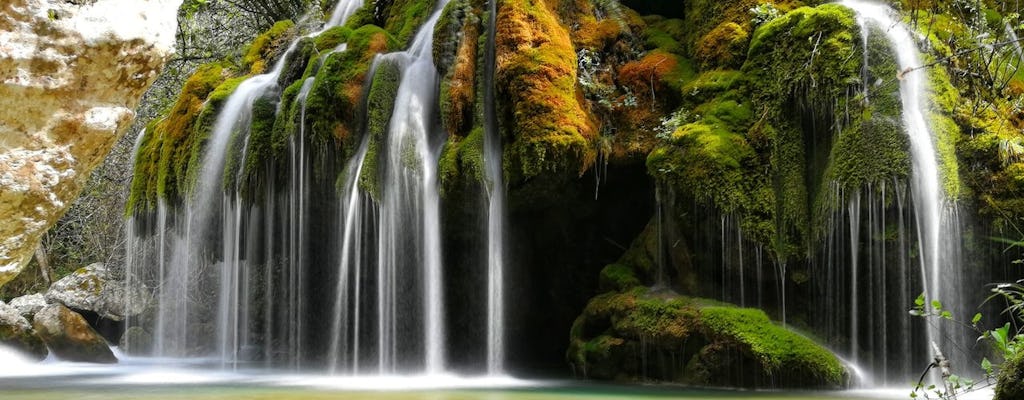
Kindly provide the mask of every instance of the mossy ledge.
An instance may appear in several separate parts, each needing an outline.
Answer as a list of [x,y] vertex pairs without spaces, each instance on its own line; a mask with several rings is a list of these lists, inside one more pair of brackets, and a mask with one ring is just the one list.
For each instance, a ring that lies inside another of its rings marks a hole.
[[636,287],[628,291],[606,293],[591,300],[582,314],[573,325],[567,357],[577,373],[592,379],[640,381],[662,381],[704,386],[754,388],[800,388],[839,389],[849,386],[850,373],[835,355],[807,338],[774,323],[761,310],[742,308],[705,299],[684,297],[667,292],[653,291],[645,287]]

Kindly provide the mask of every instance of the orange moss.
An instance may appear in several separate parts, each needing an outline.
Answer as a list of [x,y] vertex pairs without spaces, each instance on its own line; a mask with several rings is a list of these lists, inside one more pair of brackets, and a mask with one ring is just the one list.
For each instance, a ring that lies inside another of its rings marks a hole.
[[479,26],[475,24],[466,24],[463,28],[463,33],[456,56],[454,65],[449,73],[450,77],[447,81],[447,85],[442,88],[444,101],[441,106],[444,125],[450,135],[465,137],[472,127],[474,112],[475,100],[476,55],[477,55],[480,32]]
[[595,124],[585,111],[577,94],[576,56],[568,33],[557,21],[546,3],[540,0],[511,0],[504,2],[499,10],[497,30],[497,80],[498,94],[511,118],[505,125],[512,127],[513,141],[506,155],[506,170],[515,178],[528,179],[546,170],[583,172],[593,164],[597,154],[590,142],[596,137]]

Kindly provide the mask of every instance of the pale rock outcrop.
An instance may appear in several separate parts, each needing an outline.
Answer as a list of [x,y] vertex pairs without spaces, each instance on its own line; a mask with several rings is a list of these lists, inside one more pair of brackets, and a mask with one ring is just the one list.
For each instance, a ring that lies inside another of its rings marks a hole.
[[126,287],[124,282],[111,279],[107,269],[103,263],[95,263],[74,272],[52,284],[45,296],[46,301],[50,303],[59,303],[76,310],[96,312],[100,317],[116,321],[121,321],[126,317],[136,315],[142,312],[144,308],[144,296],[141,291]]
[[146,89],[150,86],[172,51],[179,0],[5,0],[0,3],[0,286],[16,276],[29,260],[42,235],[64,212],[78,194],[89,174],[103,159],[134,118],[133,110]]
[[60,304],[50,304],[34,316],[33,327],[37,333],[56,356],[63,360],[102,363],[117,363],[117,359],[106,342],[88,323],[81,315]]
[[17,310],[19,314],[25,317],[30,317],[43,308],[48,304],[42,293],[36,293],[18,297],[10,301],[9,305]]

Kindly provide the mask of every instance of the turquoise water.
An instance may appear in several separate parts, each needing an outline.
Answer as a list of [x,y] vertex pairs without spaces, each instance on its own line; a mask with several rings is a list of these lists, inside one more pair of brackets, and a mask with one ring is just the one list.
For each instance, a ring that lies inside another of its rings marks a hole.
[[864,390],[833,392],[801,392],[706,390],[660,385],[616,385],[574,381],[523,380],[511,378],[470,378],[446,375],[393,377],[345,377],[259,372],[227,372],[203,367],[148,365],[99,366],[83,364],[58,363],[37,365],[17,371],[0,371],[0,400],[80,399],[111,400],[129,399],[160,400],[198,399],[203,400],[238,399],[259,400],[325,399],[366,400],[571,400],[594,399],[704,399],[727,400],[755,399],[762,400],[789,399],[907,399],[909,390]]
[[[35,363],[8,357],[0,357],[0,400],[49,400],[53,399],[104,400],[136,399],[145,400],[214,400],[231,399],[254,400],[341,399],[352,400],[556,400],[611,399],[672,399],[756,400],[806,399],[845,400],[875,399],[884,400],[909,399],[910,388],[872,389],[825,392],[710,390],[662,385],[618,385],[566,380],[527,380],[508,377],[462,377],[454,375],[348,377],[259,370],[225,370],[207,360],[145,359],[122,358],[122,362],[114,365],[102,365],[53,361]],[[992,398],[990,391],[960,397],[959,400],[979,400]]]

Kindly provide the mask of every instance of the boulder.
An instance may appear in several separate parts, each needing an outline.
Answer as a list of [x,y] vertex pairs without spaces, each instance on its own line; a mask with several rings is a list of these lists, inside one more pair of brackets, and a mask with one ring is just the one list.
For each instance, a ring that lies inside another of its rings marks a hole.
[[0,286],[15,278],[29,261],[42,236],[63,214],[77,196],[92,170],[101,162],[134,119],[134,109],[165,63],[173,49],[179,0],[106,0],[84,1],[48,0],[4,0],[0,5],[0,161]]
[[105,265],[101,263],[96,263],[80,269],[54,283],[46,293],[44,298],[51,303],[59,303],[76,310],[91,311],[103,318],[115,321],[123,321],[125,317],[137,315],[143,311],[144,307],[143,296],[140,291],[133,289],[128,289],[123,281],[112,280]]
[[11,347],[20,352],[39,360],[44,359],[48,353],[46,346],[33,329],[26,318],[21,315],[17,309],[0,301],[0,344]]
[[59,358],[70,361],[105,363],[116,363],[117,359],[112,352],[106,341],[95,331],[81,315],[60,304],[51,304],[35,314],[33,325],[35,330],[50,349]]
[[834,354],[807,338],[773,323],[761,310],[736,307],[728,304],[705,299],[683,297],[667,291],[655,293],[643,286],[626,291],[607,293],[593,298],[573,325],[567,358],[577,374],[594,379],[644,382],[660,381],[712,387],[753,388],[839,389],[849,386],[850,374],[845,366]]
[[48,303],[47,301],[41,293],[34,293],[36,294],[25,295],[14,299],[10,301],[9,305],[17,310],[20,315],[27,318],[31,317],[36,313],[45,307]]

